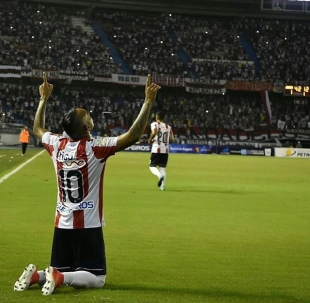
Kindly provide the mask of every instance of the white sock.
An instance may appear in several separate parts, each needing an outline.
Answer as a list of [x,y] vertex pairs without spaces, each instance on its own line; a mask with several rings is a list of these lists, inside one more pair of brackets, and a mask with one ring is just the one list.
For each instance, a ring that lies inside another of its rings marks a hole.
[[162,176],[162,175],[157,167],[149,167],[150,171],[159,178]]
[[75,272],[64,272],[64,284],[66,284],[72,287],[79,288],[86,288],[84,287],[91,288],[102,288],[105,283],[105,275],[97,276],[93,274],[86,271],[77,271]]
[[165,186],[166,178],[166,168],[164,167],[159,167],[159,172],[160,172],[163,177],[164,175],[164,178],[162,184],[164,186]]

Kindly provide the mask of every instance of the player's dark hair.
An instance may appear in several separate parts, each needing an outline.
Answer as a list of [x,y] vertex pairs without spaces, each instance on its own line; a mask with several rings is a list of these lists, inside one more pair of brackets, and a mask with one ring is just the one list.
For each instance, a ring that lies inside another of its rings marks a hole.
[[156,113],[156,117],[157,116],[159,120],[163,120],[164,116],[164,113],[161,111],[160,111]]
[[64,117],[62,122],[62,126],[65,132],[74,140],[79,139],[80,131],[80,122],[78,118],[77,120],[77,113],[76,109],[71,109]]

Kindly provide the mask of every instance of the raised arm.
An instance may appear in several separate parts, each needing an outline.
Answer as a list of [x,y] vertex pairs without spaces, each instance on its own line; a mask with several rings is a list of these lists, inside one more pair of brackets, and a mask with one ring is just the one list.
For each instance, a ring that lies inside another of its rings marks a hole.
[[149,74],[147,77],[145,91],[145,100],[138,116],[135,121],[127,132],[118,137],[118,140],[116,150],[117,152],[123,150],[128,147],[139,141],[144,131],[147,124],[150,113],[151,108],[156,98],[157,92],[161,87],[154,83],[151,83],[151,77]]
[[38,107],[35,115],[33,129],[34,133],[38,139],[42,142],[42,137],[44,133],[48,131],[45,127],[45,117],[46,107],[47,101],[52,92],[53,88],[53,85],[48,83],[47,80],[46,74],[47,73],[43,72],[43,84],[39,86],[40,99]]

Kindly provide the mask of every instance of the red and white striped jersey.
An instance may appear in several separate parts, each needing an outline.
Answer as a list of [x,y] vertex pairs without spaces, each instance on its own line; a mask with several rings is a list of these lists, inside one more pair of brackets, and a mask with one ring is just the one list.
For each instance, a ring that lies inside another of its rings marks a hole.
[[99,139],[72,141],[68,137],[56,135],[46,131],[42,138],[42,142],[52,159],[56,174],[58,191],[55,224],[56,227],[66,229],[93,228],[104,225],[103,200],[103,180],[106,161],[110,155],[114,155],[117,142],[117,137],[107,137]]
[[169,153],[169,142],[170,132],[172,132],[172,131],[171,127],[167,124],[162,122],[154,122],[152,123],[151,124],[151,131],[152,131],[157,128],[157,133],[152,144],[151,154],[152,153]]

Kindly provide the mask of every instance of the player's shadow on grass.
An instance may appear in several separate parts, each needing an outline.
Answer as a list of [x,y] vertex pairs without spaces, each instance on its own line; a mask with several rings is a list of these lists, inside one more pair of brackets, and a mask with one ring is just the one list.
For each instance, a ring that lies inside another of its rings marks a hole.
[[111,291],[115,290],[122,291],[120,290],[137,291],[146,291],[163,292],[179,294],[186,295],[184,294],[210,297],[238,299],[243,299],[250,303],[253,300],[273,300],[277,301],[280,300],[284,302],[293,302],[297,301],[300,303],[309,303],[309,301],[304,300],[291,296],[279,293],[274,292],[269,294],[255,293],[244,293],[235,291],[231,291],[222,289],[190,289],[186,288],[166,287],[161,287],[138,285],[112,285],[107,283],[103,288]]

